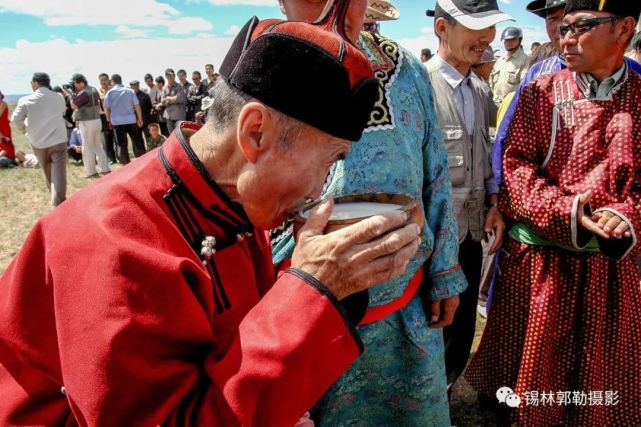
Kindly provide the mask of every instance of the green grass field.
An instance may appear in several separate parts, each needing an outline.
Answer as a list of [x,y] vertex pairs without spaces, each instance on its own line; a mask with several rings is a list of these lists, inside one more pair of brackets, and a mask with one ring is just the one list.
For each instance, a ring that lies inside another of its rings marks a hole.
[[[14,169],[0,169],[0,198],[3,214],[3,220],[0,224],[0,274],[4,271],[20,248],[30,230],[36,221],[51,210],[49,203],[50,195],[40,169],[12,168]],[[459,426],[487,426],[494,425],[494,419],[491,414],[483,413],[478,407],[476,400],[476,394],[462,378],[454,386],[451,403],[453,424]],[[94,180],[84,178],[83,166],[70,159],[67,165],[67,198]],[[27,153],[31,153],[30,144],[26,136],[13,129],[13,140],[17,150],[21,150]],[[474,349],[476,349],[485,321],[479,318]],[[120,169],[120,165],[111,165],[112,170]],[[61,233],[71,233],[72,229],[61,230]],[[15,106],[9,105],[12,111]]]
[[[0,169],[0,199],[3,212],[3,220],[0,226],[0,274],[4,271],[21,246],[29,231],[37,220],[50,211],[50,194],[45,182],[41,169],[22,168]],[[89,179],[85,178],[82,164],[69,159],[67,166],[67,198],[93,181],[96,178]],[[27,136],[12,128],[12,135],[16,151],[21,150],[27,153],[33,153]],[[111,165],[112,170],[116,170],[122,166],[116,165]],[[9,104],[9,109],[13,111],[14,105]]]

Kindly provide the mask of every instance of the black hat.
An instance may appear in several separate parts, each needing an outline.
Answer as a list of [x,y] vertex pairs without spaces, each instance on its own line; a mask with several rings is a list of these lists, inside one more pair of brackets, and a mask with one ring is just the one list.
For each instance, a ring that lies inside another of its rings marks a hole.
[[612,14],[625,17],[629,16],[638,19],[641,12],[641,1],[637,0],[568,0],[566,5],[565,12],[567,14],[574,11],[581,10],[587,10],[612,13]]
[[378,92],[378,81],[374,77],[370,62],[346,36],[344,26],[349,0],[330,0],[319,20],[312,24],[307,23],[277,20],[260,21],[255,17],[248,21],[235,39],[220,68],[220,74],[225,81],[242,92],[285,114],[336,137],[354,141],[360,138],[368,120]]
[[467,28],[474,30],[481,30],[492,27],[501,22],[508,21],[515,21],[512,17],[500,11],[496,0],[437,0],[434,10],[427,10],[426,15],[436,19],[447,14],[453,18],[460,24]]
[[531,12],[543,18],[546,18],[548,12],[555,9],[566,6],[566,0],[535,0],[530,3],[526,6],[527,11]]

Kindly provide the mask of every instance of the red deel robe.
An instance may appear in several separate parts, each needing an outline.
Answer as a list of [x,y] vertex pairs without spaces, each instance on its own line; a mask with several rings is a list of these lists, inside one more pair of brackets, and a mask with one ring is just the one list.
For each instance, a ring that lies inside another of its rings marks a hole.
[[[0,280],[0,425],[201,426],[291,426],[360,354],[362,345],[345,310],[318,281],[298,270],[287,270],[276,282],[268,244],[262,232],[254,232],[241,207],[228,200],[201,166],[182,133],[193,133],[193,125],[185,125],[161,147],[78,193],[36,224],[21,250]],[[215,236],[217,251],[205,267],[199,254],[204,236]]]
[[[525,88],[506,139],[504,162],[504,180],[499,207],[509,220],[526,224],[536,235],[567,248],[523,243],[514,238],[508,239],[484,334],[478,350],[465,373],[467,381],[482,394],[494,397],[499,388],[509,386],[521,399],[521,405],[513,411],[512,421],[520,426],[641,426],[641,288],[637,258],[641,253],[638,237],[641,227],[641,76],[628,71],[607,97],[586,99],[585,77],[566,70],[539,79]],[[593,236],[578,225],[578,194],[592,190],[591,208],[595,212],[607,210],[617,212],[630,226],[631,238],[597,239],[599,252],[580,252]]]

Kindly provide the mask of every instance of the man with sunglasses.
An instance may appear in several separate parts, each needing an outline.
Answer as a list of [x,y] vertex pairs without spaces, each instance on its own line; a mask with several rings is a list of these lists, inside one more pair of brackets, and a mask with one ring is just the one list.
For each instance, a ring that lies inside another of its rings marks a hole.
[[[500,208],[511,222],[505,257],[493,294],[494,302],[480,347],[465,377],[483,395],[494,395],[499,388],[508,386],[522,399],[511,420],[519,425],[641,425],[641,318],[638,313],[641,302],[640,276],[636,258],[641,252],[636,236],[641,228],[641,177],[639,170],[641,155],[637,139],[641,132],[641,79],[623,59],[641,10],[641,3],[606,0],[568,0],[560,30],[562,51],[569,69],[537,79],[524,89],[507,135],[504,162],[504,184],[499,200]],[[533,393],[553,393],[550,404],[533,404]]]
[[[558,54],[532,65],[516,93],[497,131],[492,154],[492,163],[496,182],[499,186],[502,181],[502,170],[504,142],[506,135],[522,92],[527,85],[538,77],[556,72],[567,68],[566,60],[561,51],[559,30],[565,11],[566,0],[535,0],[527,5],[527,10],[544,19],[547,33],[551,42],[557,50]],[[629,68],[637,73],[641,74],[641,64],[630,58],[625,58]]]

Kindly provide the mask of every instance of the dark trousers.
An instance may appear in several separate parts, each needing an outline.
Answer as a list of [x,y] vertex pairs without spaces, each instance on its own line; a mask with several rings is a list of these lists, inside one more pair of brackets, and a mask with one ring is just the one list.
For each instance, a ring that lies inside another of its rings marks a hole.
[[142,139],[140,131],[136,124],[126,124],[124,125],[119,125],[113,126],[117,148],[118,161],[122,164],[126,164],[130,162],[128,150],[128,145],[127,134],[131,138],[135,157],[139,157],[146,153],[144,142]]
[[149,132],[148,125],[146,124],[144,124],[142,128],[138,128],[139,133],[139,137],[140,137],[142,141],[143,137],[144,137],[145,146],[147,147],[147,141],[149,141],[150,137],[151,137]]
[[445,361],[448,384],[453,384],[462,373],[467,364],[475,333],[477,305],[483,257],[483,251],[481,242],[473,241],[469,233],[459,247],[459,262],[468,283],[468,288],[459,296],[460,302],[452,324],[444,329]]
[[116,155],[116,151],[117,151],[114,137],[114,133],[113,129],[108,129],[104,133],[104,140],[103,142],[105,151],[109,160],[113,163],[115,163],[117,159]]
[[167,137],[169,136],[169,132],[168,128],[167,123],[166,121],[162,121],[158,123],[160,128],[160,133],[165,136]]

